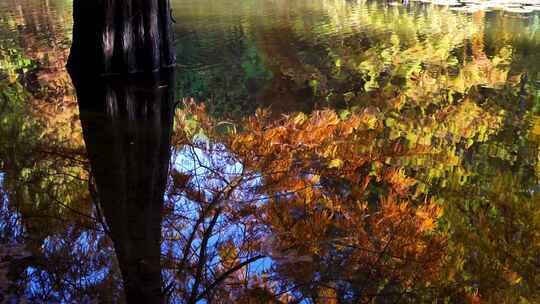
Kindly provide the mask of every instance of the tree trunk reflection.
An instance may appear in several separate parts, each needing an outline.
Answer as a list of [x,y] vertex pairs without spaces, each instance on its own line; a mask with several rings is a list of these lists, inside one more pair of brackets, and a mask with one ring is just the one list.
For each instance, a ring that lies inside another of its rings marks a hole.
[[174,93],[172,71],[158,79],[140,79],[136,80],[116,79],[73,79],[76,86],[85,143],[98,196],[97,203],[101,208],[112,239],[123,279],[127,303],[163,303],[162,282],[160,259],[161,224],[163,204],[170,154],[170,140],[172,124]]

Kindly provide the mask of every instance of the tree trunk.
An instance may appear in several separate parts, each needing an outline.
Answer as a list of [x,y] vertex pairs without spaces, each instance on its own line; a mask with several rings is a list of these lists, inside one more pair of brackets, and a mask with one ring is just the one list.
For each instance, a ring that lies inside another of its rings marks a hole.
[[175,50],[173,41],[172,22],[170,0],[73,0],[73,40],[68,65],[70,72],[96,73],[105,74],[126,74],[157,71],[161,68],[172,67],[175,63]]
[[[164,194],[168,173],[173,112],[174,91],[172,78],[161,81],[133,81],[124,79],[114,80],[97,77],[93,79],[74,79],[78,99],[84,138],[99,199],[98,206],[101,206],[115,250],[123,280],[127,303],[164,303],[160,260],[161,226]],[[171,69],[169,76],[173,74]]]

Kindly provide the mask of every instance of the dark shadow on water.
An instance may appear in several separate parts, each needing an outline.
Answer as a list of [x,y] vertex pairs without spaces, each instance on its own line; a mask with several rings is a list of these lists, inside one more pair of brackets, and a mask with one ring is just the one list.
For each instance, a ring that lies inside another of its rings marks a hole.
[[97,204],[102,211],[112,240],[122,275],[127,303],[164,303],[160,258],[161,227],[164,193],[166,185],[170,153],[170,141],[173,118],[174,88],[174,70],[149,77],[108,79],[104,78],[72,77],[76,88],[85,143],[91,166],[92,179],[97,193]]

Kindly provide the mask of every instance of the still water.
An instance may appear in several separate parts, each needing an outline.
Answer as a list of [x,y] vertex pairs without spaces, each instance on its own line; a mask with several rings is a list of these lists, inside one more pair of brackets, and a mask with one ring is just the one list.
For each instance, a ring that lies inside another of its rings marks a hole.
[[540,14],[481,10],[469,13],[420,2],[400,3],[336,0],[173,0],[178,68],[156,81],[82,80],[74,84],[64,67],[68,57],[72,31],[71,2],[63,0],[3,0],[0,9],[0,303],[16,303],[20,299],[38,303],[99,303],[136,302],[144,295],[147,303],[431,303],[437,301],[453,303],[534,303],[540,301],[540,202],[538,195],[540,166]]

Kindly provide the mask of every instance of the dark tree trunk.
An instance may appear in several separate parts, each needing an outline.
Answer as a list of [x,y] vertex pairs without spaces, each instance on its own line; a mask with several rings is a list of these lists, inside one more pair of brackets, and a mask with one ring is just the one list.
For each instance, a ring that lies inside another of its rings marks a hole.
[[150,81],[114,80],[101,78],[87,79],[74,79],[78,99],[84,138],[99,199],[99,203],[109,229],[122,275],[127,303],[164,303],[160,261],[161,225],[164,194],[167,178],[170,153],[170,141],[172,125],[174,93],[171,69],[164,81]]
[[149,72],[155,72],[161,68],[174,66],[175,62],[175,50],[173,41],[172,22],[170,0],[73,0],[73,40],[67,68],[72,72],[111,74],[119,74]]

